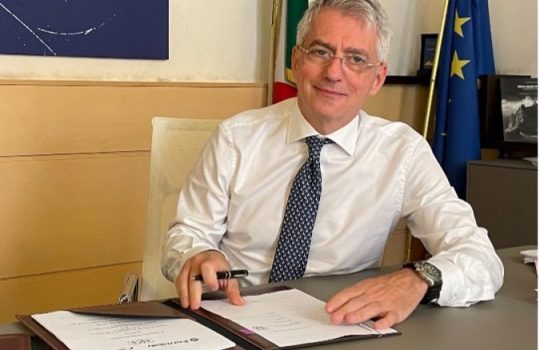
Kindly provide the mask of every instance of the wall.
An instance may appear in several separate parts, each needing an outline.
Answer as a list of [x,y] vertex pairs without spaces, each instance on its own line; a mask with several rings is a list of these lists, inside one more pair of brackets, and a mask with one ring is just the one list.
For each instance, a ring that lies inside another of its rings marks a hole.
[[155,115],[221,118],[251,108],[263,106],[266,100],[266,69],[267,65],[270,2],[265,0],[170,0],[170,60],[163,61],[17,56],[0,55],[0,181],[2,189],[0,216],[0,322],[13,321],[15,313],[32,313],[85,305],[111,303],[117,300],[124,276],[129,272],[141,272],[148,184],[151,119]]
[[[170,0],[170,59],[166,61],[154,61],[48,57],[32,57],[0,55],[0,78],[11,79],[142,81],[239,82],[267,82],[272,3],[270,0]],[[493,42],[497,72],[501,74],[526,74],[537,75],[537,0],[508,1],[504,0],[489,0]],[[414,75],[419,65],[420,33],[438,33],[444,0],[382,0],[392,21],[395,33],[389,57],[390,75]]]
[[84,80],[133,81],[250,82],[266,81],[269,53],[271,0],[229,0],[225,1],[207,0],[169,0],[170,52],[170,60],[160,61],[50,57],[11,56],[0,55],[0,77],[6,79]]
[[501,74],[526,74],[536,77],[538,73],[538,4],[537,0],[521,0],[517,1],[497,0],[489,0],[492,37],[495,60],[496,73]]
[[266,100],[266,85],[261,83],[225,84],[119,83],[0,81],[0,182],[2,190],[0,201],[0,323],[12,320],[17,313],[33,313],[79,306],[117,302],[124,277],[128,272],[140,272],[143,250],[148,188],[151,118],[156,115],[198,118],[222,118],[246,109],[263,106]]
[[[37,312],[81,305],[114,302],[126,271],[140,271],[147,191],[151,120],[154,115],[223,118],[244,109],[265,105],[271,4],[270,0],[171,0],[171,58],[167,61],[109,60],[77,58],[0,56],[0,181],[3,185],[0,201],[0,233],[3,242],[0,249],[0,322],[11,320],[15,313]],[[421,130],[428,87],[413,85],[388,85],[365,106],[368,111],[391,119],[404,121]],[[497,54],[507,64],[516,63],[514,74],[529,69],[536,63],[536,51],[532,54],[530,41],[537,31],[525,31],[518,27],[536,27],[536,2],[522,0],[535,9],[522,16],[527,23],[517,20],[493,31],[507,41],[493,41]],[[504,0],[490,0],[490,5],[496,5],[499,13],[515,13],[523,3],[508,5]],[[392,238],[396,242],[392,256],[399,259],[405,254],[402,248],[407,238],[403,231]],[[513,32],[522,33],[527,39],[515,40],[517,56],[504,50],[501,42],[511,41]]]
[[[529,0],[510,1],[504,0],[488,0],[490,15],[491,28],[496,70],[497,74],[527,74],[537,76],[537,0]],[[419,59],[421,47],[420,34],[425,33],[439,33],[444,7],[444,0],[381,0],[387,11],[393,25],[394,33],[394,38],[389,54],[389,71],[391,75],[414,75],[419,67]]]
[[[0,182],[3,186],[0,201],[0,232],[2,239],[0,256],[0,322],[11,321],[16,313],[33,313],[93,304],[112,303],[116,301],[124,278],[128,272],[141,272],[145,229],[152,116],[169,116],[199,118],[223,118],[243,110],[263,106],[266,100],[266,85],[262,83],[136,83],[33,81],[0,81]],[[403,120],[412,125],[418,125],[425,105],[426,88],[388,86],[366,106],[371,112]],[[402,224],[392,238],[382,263],[395,263],[404,260],[407,237],[405,228]]]

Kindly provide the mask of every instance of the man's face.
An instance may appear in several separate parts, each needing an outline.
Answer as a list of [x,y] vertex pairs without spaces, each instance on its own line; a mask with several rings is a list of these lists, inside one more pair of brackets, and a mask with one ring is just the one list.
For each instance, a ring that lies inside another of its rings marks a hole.
[[[351,121],[357,114],[367,97],[375,95],[383,85],[387,70],[386,64],[368,68],[360,72],[351,71],[341,59],[335,58],[326,64],[318,64],[310,61],[306,54],[297,47],[293,50],[292,63],[293,73],[297,83],[299,107],[304,116],[317,131],[324,134],[330,133],[342,127]],[[323,9],[313,18],[311,30],[307,34],[302,46],[308,50],[314,46],[320,46],[331,49],[336,56],[341,56],[353,53],[362,55],[371,63],[377,63],[377,41],[378,37],[376,31],[364,21],[351,17],[344,16],[337,11],[330,9]]]

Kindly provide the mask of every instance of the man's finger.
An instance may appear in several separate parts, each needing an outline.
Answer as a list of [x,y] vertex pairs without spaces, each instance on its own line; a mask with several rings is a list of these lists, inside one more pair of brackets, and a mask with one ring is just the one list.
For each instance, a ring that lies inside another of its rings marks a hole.
[[342,308],[331,314],[331,319],[332,323],[337,324],[355,324],[360,322],[364,322],[369,320],[381,316],[385,312],[380,303],[376,301],[370,301],[368,302],[362,301],[357,303],[351,304],[355,307]]
[[239,290],[238,283],[236,280],[229,280],[226,286],[224,291],[231,304],[240,306],[245,304],[245,300],[242,297]]
[[328,313],[333,313],[337,310],[341,308],[345,305],[352,299],[356,298],[360,296],[364,293],[364,288],[360,287],[362,286],[358,284],[354,286],[346,288],[332,296],[326,304],[325,308]]
[[389,328],[393,326],[397,323],[401,321],[396,313],[392,312],[388,312],[385,316],[379,319],[374,323],[373,328],[378,330],[383,329]]
[[202,283],[199,281],[192,280],[190,277],[189,286],[189,306],[191,310],[196,310],[200,308],[200,305],[202,293]]
[[181,305],[184,309],[189,307],[189,285],[191,277],[191,265],[188,261],[183,267],[175,282],[175,286],[180,299]]

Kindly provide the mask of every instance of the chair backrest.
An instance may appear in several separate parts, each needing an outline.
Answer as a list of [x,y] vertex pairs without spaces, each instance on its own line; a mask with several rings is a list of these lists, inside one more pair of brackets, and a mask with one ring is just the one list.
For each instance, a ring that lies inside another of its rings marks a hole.
[[174,285],[162,276],[160,266],[162,241],[176,213],[178,195],[184,183],[189,172],[210,135],[221,120],[207,119],[186,119],[155,117],[152,121],[152,137],[148,202],[146,229],[146,237],[143,260],[140,300],[154,300],[168,298],[177,296]]

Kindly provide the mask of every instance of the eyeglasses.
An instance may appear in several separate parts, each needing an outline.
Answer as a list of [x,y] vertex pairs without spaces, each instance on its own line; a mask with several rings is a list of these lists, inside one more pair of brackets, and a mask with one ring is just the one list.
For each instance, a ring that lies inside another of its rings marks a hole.
[[308,49],[305,48],[301,45],[296,45],[306,56],[309,62],[319,65],[328,65],[332,62],[334,58],[338,58],[349,70],[360,73],[368,69],[382,65],[382,62],[374,63],[369,63],[366,57],[356,53],[345,54],[342,56],[338,56],[331,50],[325,47],[316,45]]

